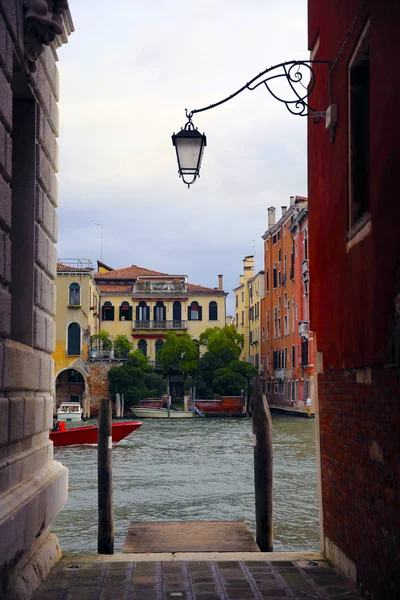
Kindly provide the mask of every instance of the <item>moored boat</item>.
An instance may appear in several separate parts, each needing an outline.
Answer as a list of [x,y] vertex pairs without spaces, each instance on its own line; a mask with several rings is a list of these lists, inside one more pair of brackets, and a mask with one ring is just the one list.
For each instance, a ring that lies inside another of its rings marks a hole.
[[[97,444],[98,440],[98,425],[85,426],[66,429],[65,423],[62,422],[58,424],[58,429],[55,431],[50,431],[49,437],[53,442],[54,446],[65,446],[91,444]],[[142,426],[142,423],[138,421],[128,421],[130,422],[112,423],[112,440],[115,444],[120,441],[137,429]]]
[[82,414],[83,410],[79,402],[62,402],[57,412],[57,419],[60,421],[78,421],[82,419]]
[[[138,418],[171,418],[175,419],[179,418],[193,418],[194,416],[193,411],[186,411],[174,409],[171,408],[170,413],[168,417],[168,409],[163,407],[161,408],[152,408],[131,406],[130,409],[133,414]],[[196,409],[196,416],[203,416],[205,415]]]

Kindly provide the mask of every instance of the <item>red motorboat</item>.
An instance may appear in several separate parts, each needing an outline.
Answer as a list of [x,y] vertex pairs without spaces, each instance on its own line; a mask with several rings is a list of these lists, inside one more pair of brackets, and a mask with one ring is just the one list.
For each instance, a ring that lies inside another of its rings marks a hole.
[[[64,422],[59,422],[57,431],[50,431],[49,437],[53,442],[54,446],[64,446],[88,444],[97,444],[98,440],[98,425],[85,426],[66,429],[66,426]],[[130,421],[128,422],[112,423],[112,441],[115,443],[120,441],[138,428],[142,426],[142,422],[138,421]]]

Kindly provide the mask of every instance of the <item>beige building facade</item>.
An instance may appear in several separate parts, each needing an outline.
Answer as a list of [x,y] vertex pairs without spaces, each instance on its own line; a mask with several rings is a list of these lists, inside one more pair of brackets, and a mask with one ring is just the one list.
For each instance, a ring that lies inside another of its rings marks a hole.
[[57,222],[55,211],[57,206],[58,134],[58,94],[57,50],[67,39],[73,28],[67,2],[59,0],[37,2],[8,0],[0,4],[0,314],[0,596],[29,598],[61,554],[56,536],[50,533],[50,526],[67,499],[67,469],[53,458],[53,446],[48,433],[52,426],[54,384],[52,354],[55,340],[54,319],[57,298],[55,293]]
[[233,289],[235,306],[235,325],[238,332],[244,336],[244,343],[242,352],[239,360],[249,361],[250,355],[250,322],[249,318],[250,300],[249,282],[254,278],[254,255],[250,256],[246,256],[243,260],[243,272],[239,277],[239,286]]
[[223,290],[222,274],[218,279],[218,287],[210,288],[189,283],[187,275],[174,275],[163,273],[132,265],[126,268],[106,271],[104,268],[94,277],[100,294],[100,329],[107,331],[113,340],[118,335],[125,335],[133,344],[133,350],[139,349],[156,365],[158,351],[160,350],[169,331],[174,331],[178,334],[186,331],[192,338],[197,340],[202,332],[209,327],[224,327],[226,322],[226,294]]

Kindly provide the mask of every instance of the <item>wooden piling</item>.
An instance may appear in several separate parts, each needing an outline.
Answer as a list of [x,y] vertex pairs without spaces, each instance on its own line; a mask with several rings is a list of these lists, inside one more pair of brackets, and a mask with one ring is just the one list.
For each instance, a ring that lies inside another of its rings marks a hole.
[[112,468],[112,408],[110,399],[100,399],[98,441],[98,554],[114,554],[114,533],[113,510]]
[[266,552],[273,552],[273,461],[272,438],[272,425],[270,411],[265,396],[261,392],[261,387],[258,382],[253,407],[253,428],[254,450],[254,471],[255,493],[256,529],[256,541],[261,551]]

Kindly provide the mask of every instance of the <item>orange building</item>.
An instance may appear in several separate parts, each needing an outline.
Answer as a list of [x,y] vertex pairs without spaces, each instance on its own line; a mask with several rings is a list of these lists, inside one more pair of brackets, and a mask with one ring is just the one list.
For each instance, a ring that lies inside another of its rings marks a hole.
[[268,209],[268,228],[263,236],[264,248],[265,291],[261,306],[261,366],[267,399],[270,406],[307,413],[314,413],[313,392],[313,347],[308,325],[309,281],[308,256],[308,219],[307,198],[300,196],[291,196],[289,208],[282,206],[281,218],[276,222],[276,210],[273,206]]

